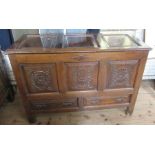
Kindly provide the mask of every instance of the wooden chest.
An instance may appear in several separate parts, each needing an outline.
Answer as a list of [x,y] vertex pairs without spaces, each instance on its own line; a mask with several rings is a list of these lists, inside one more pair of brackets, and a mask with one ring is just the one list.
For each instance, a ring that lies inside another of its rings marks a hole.
[[132,114],[143,73],[149,49],[145,44],[134,39],[127,35],[104,35],[100,34],[92,35],[82,35],[78,34],[74,35],[64,35],[62,36],[49,34],[51,35],[25,35],[18,41],[8,51],[9,56],[13,69],[21,96],[29,119],[36,113],[45,112],[77,111],[82,110],[99,109],[104,108],[125,107],[127,113]]

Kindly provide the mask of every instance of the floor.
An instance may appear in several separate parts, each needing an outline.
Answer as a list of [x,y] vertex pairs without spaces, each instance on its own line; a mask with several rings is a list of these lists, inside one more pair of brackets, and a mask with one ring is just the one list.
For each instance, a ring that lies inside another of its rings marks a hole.
[[[75,112],[63,113],[43,114],[37,116],[37,121],[35,124],[45,125],[49,124],[58,125],[74,125],[79,124],[83,125],[88,124],[92,124],[97,125],[101,124],[106,125],[119,125],[123,124],[130,125],[128,124],[139,125],[143,125],[147,124],[148,125],[155,124],[155,88],[154,81],[148,80],[150,81],[143,81],[141,85],[137,99],[137,101],[134,112],[131,116],[125,115],[124,110],[122,109],[109,109],[90,111]],[[18,96],[17,94],[16,99],[13,103],[8,103],[0,109],[0,124],[7,125],[17,124],[20,125],[27,125],[29,124],[24,113],[24,109],[21,103],[21,101],[19,95]]]

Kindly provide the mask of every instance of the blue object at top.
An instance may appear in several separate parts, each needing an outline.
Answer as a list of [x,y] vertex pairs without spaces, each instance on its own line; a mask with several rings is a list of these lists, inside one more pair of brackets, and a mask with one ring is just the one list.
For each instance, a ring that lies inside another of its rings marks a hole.
[[11,35],[11,30],[7,29],[0,29],[0,46],[2,50],[5,50],[10,47],[13,42],[12,33]]

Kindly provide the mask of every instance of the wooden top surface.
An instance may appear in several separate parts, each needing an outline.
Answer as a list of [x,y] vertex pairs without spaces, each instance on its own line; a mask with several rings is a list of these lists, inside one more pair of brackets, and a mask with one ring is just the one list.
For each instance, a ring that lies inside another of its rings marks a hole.
[[49,34],[41,35],[37,34],[39,35],[23,35],[18,41],[13,44],[11,48],[7,50],[8,55],[9,54],[20,53],[56,53],[77,52],[94,52],[119,51],[117,50],[122,51],[139,50],[146,51],[150,50],[150,49],[147,45],[142,42],[138,40],[133,39],[132,37],[126,34],[105,34],[107,35],[99,34],[76,34],[64,35]]

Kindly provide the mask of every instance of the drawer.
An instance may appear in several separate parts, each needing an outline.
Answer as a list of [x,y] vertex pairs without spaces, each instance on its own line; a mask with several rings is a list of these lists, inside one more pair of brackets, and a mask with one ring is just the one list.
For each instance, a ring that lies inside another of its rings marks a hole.
[[118,104],[129,103],[130,97],[128,96],[124,96],[122,97],[94,97],[84,98],[84,106],[91,106],[106,105],[111,105]]
[[36,100],[34,101],[29,101],[30,109],[32,111],[62,111],[68,109],[78,109],[79,105],[78,107],[78,99],[76,98],[70,98],[72,99],[67,99],[51,100],[47,100],[39,101],[41,100],[37,101]]

